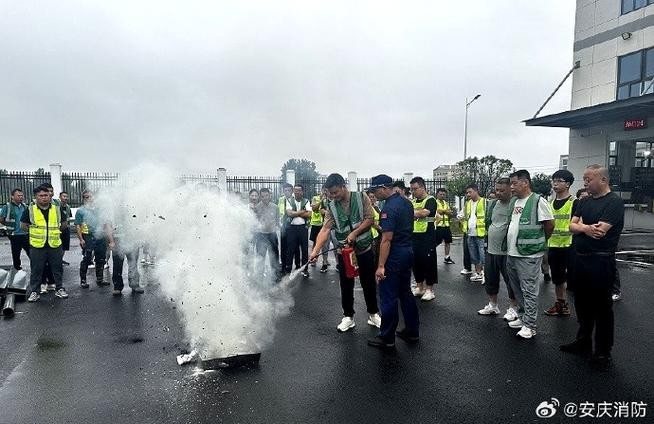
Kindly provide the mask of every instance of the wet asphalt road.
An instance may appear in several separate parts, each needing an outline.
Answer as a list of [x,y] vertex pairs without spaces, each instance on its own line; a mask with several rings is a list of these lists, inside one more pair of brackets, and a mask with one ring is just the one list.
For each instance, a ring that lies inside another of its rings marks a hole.
[[[357,328],[343,335],[334,330],[341,317],[337,273],[332,269],[324,276],[315,271],[294,293],[296,304],[289,316],[278,322],[274,345],[264,351],[258,368],[227,370],[195,375],[192,367],[178,367],[174,357],[185,347],[181,327],[172,303],[161,298],[156,281],[150,281],[143,296],[111,297],[110,287],[81,290],[77,284],[78,247],[66,255],[72,265],[65,268],[65,283],[71,298],[62,301],[48,294],[36,304],[18,303],[16,317],[0,321],[0,423],[441,423],[473,423],[576,422],[560,413],[548,421],[535,417],[536,405],[553,397],[562,402],[646,401],[648,418],[633,422],[650,422],[654,406],[652,383],[654,379],[652,313],[654,302],[654,269],[620,264],[625,299],[615,305],[616,333],[613,370],[603,374],[591,370],[583,359],[559,353],[558,344],[572,340],[576,330],[575,318],[552,318],[540,314],[538,334],[533,340],[519,340],[499,317],[482,317],[475,312],[487,302],[483,287],[460,275],[460,241],[452,247],[457,265],[439,265],[440,280],[435,301],[421,305],[421,343],[411,347],[398,340],[396,352],[385,353],[366,346],[366,339],[376,333],[367,324],[361,290],[356,291]],[[553,301],[553,285],[542,285],[541,310]],[[8,241],[0,238],[0,264],[10,264]],[[627,247],[652,246],[651,238],[628,237]],[[501,306],[505,309],[505,289],[501,289]],[[595,423],[611,420],[584,419]]]

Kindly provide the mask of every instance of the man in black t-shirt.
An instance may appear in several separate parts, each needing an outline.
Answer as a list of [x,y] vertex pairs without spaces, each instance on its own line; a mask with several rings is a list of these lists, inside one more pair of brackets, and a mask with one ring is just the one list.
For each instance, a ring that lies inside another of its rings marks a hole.
[[611,363],[611,351],[614,340],[614,321],[611,296],[616,273],[615,253],[624,221],[624,205],[622,199],[610,190],[608,169],[599,165],[590,165],[584,172],[584,184],[590,196],[580,201],[574,213],[570,227],[574,235],[573,242],[577,253],[575,263],[575,304],[579,325],[576,341],[559,347],[562,351],[579,354],[587,354],[592,352],[592,336],[595,329],[595,348],[591,360],[591,366],[601,370],[607,370]]
[[435,297],[433,286],[438,282],[437,267],[435,222],[437,218],[437,204],[435,198],[429,195],[426,190],[424,178],[416,177],[410,181],[410,188],[413,195],[414,221],[412,240],[414,255],[413,270],[416,286],[413,292],[414,296],[420,297],[422,301],[432,301]]

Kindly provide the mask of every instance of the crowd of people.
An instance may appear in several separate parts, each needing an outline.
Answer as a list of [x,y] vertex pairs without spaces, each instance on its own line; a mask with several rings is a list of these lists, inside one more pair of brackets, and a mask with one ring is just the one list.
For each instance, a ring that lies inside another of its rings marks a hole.
[[[412,178],[409,189],[385,174],[375,176],[366,192],[351,192],[341,174],[329,174],[321,193],[308,199],[301,184],[284,184],[282,196],[274,203],[270,188],[249,191],[249,209],[257,221],[252,247],[261,259],[261,276],[269,269],[277,281],[295,269],[308,279],[310,267],[316,268],[320,259],[320,273],[330,270],[329,253],[333,250],[339,277],[343,315],[336,328],[343,333],[355,327],[354,290],[357,275],[365,300],[368,324],[380,330],[367,344],[384,349],[394,348],[396,336],[410,344],[419,341],[419,319],[416,298],[426,303],[435,300],[438,281],[437,245],[444,244],[444,266],[456,264],[450,255],[453,219],[457,217],[463,237],[464,268],[461,273],[484,286],[489,301],[477,314],[488,316],[501,315],[498,298],[501,278],[505,281],[509,304],[503,317],[520,338],[528,339],[536,336],[540,280],[551,275],[555,294],[554,304],[543,312],[549,316],[571,316],[568,297],[572,292],[579,328],[575,341],[560,346],[561,351],[591,356],[591,365],[604,369],[610,365],[613,342],[613,301],[619,299],[615,253],[623,225],[624,207],[621,198],[611,191],[607,168],[592,164],[583,173],[584,189],[574,196],[569,192],[575,178],[568,170],[559,170],[552,175],[554,197],[551,201],[533,192],[529,172],[523,169],[497,180],[491,193],[485,198],[475,183],[467,186],[464,206],[458,213],[447,201],[447,190],[440,187],[432,197],[421,177]],[[80,286],[88,289],[87,270],[94,265],[98,287],[111,284],[103,278],[109,252],[113,252],[112,295],[120,295],[124,287],[122,277],[124,260],[128,262],[128,281],[133,293],[142,293],[138,268],[140,246],[125,242],[120,226],[101,217],[93,203],[93,192],[83,192],[84,205],[72,216],[66,192],[54,200],[52,186],[47,183],[34,189],[34,202],[25,205],[23,191],[15,188],[10,201],[0,210],[0,222],[9,228],[13,267],[21,270],[21,251],[30,256],[30,302],[35,302],[51,288],[59,299],[69,297],[62,284],[64,252],[70,248],[70,227],[74,225],[81,249]],[[398,330],[400,306],[406,327]],[[549,269],[542,267],[546,257]]]

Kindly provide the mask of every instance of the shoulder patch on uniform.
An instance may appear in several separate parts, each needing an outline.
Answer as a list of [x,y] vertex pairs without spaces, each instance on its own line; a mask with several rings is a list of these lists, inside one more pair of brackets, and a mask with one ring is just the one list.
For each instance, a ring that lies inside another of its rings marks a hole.
[[382,213],[381,216],[382,219],[386,219],[387,217],[387,213]]

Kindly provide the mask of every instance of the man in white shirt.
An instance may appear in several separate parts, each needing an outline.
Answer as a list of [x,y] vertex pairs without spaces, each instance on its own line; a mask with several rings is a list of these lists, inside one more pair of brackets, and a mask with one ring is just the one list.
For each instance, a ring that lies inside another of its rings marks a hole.
[[[299,246],[301,254],[301,266],[307,265],[308,259],[308,232],[307,223],[312,211],[310,201],[303,197],[303,186],[300,184],[295,184],[293,191],[294,194],[292,198],[287,198],[285,208],[286,208],[287,230],[287,251],[285,252],[287,260],[287,267],[286,272],[290,272],[293,259],[294,253]],[[305,269],[302,273],[304,277],[309,277],[308,271]]]
[[535,335],[538,306],[539,284],[538,278],[541,273],[541,266],[543,255],[547,249],[547,240],[554,230],[554,219],[551,205],[539,195],[532,192],[530,173],[525,170],[519,170],[510,175],[511,191],[514,196],[510,205],[510,220],[507,235],[507,273],[519,307],[517,320],[509,322],[509,327],[520,330],[516,336],[528,339]]

